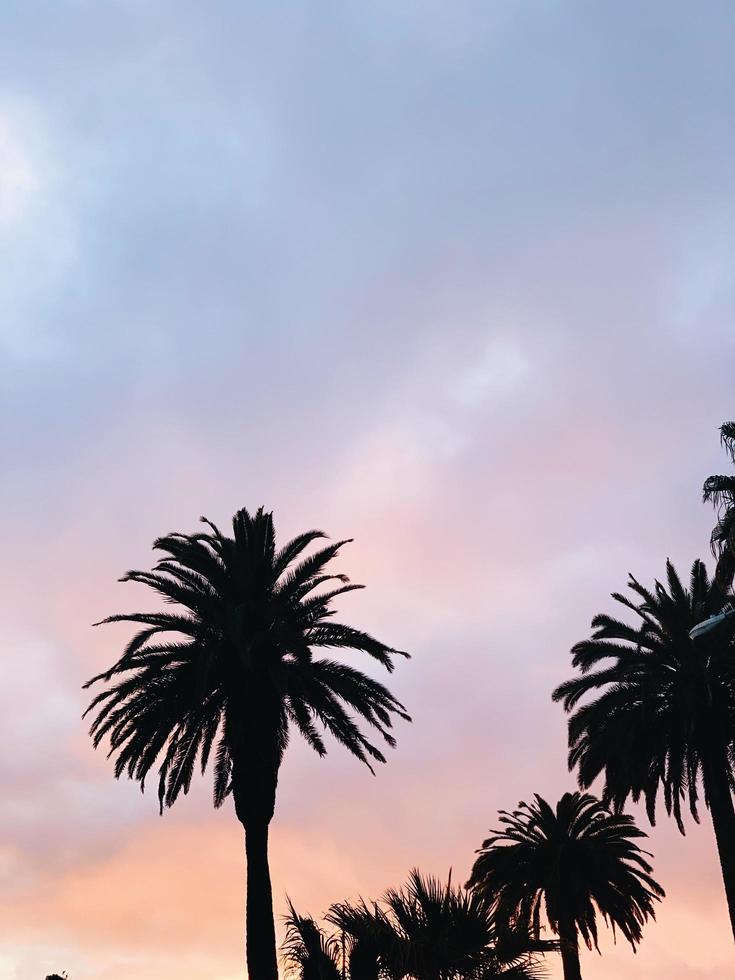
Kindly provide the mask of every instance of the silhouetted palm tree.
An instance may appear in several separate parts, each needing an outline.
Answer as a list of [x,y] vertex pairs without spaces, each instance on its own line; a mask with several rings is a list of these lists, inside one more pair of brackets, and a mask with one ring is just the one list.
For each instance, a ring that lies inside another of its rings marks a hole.
[[123,772],[142,783],[158,759],[160,811],[188,791],[197,760],[203,772],[214,754],[214,804],[219,807],[230,792],[245,833],[247,864],[247,958],[250,980],[277,980],[277,965],[268,856],[268,828],[274,809],[278,774],[291,726],[322,756],[326,749],[317,725],[329,732],[362,762],[385,761],[381,752],[362,734],[352,715],[359,716],[391,745],[395,742],[389,731],[393,715],[408,719],[402,705],[380,684],[350,666],[313,655],[318,647],[363,651],[391,672],[395,651],[364,632],[333,621],[332,600],[355,588],[343,575],[329,574],[325,569],[346,541],[337,542],[304,557],[305,548],[324,535],[318,531],[305,532],[277,551],[272,515],[260,509],[253,517],[244,508],[233,517],[233,537],[226,536],[206,519],[207,531],[190,535],[174,533],[154,542],[163,555],[151,572],[129,571],[122,580],[145,584],[179,607],[176,611],[114,615],[103,622],[129,622],[142,626],[113,667],[88,682],[117,680],[94,698],[87,711],[97,710],[91,728],[95,746],[108,736],[118,778]]
[[[711,540],[713,552],[718,559],[715,575],[715,581],[720,589],[725,594],[731,590],[735,573],[735,476],[713,475],[705,481],[703,489],[704,500],[714,503],[718,513],[718,521],[713,531]],[[735,422],[726,422],[720,427],[721,441],[731,460],[735,463]]]
[[735,934],[735,815],[731,793],[733,781],[733,737],[735,733],[735,648],[729,635],[718,634],[692,642],[689,629],[709,616],[720,612],[729,598],[710,583],[704,563],[694,561],[689,588],[685,589],[673,566],[667,561],[667,587],[657,581],[651,591],[631,577],[628,585],[636,597],[632,600],[616,593],[612,597],[636,614],[640,622],[631,626],[608,615],[598,615],[592,620],[593,637],[573,646],[573,664],[581,674],[557,688],[553,695],[569,712],[569,767],[577,768],[580,785],[588,788],[601,773],[604,777],[603,799],[619,811],[628,799],[644,798],[649,819],[654,824],[657,795],[661,789],[667,814],[673,814],[680,830],[684,834],[681,806],[686,800],[696,820],[700,778],[704,791],[704,802],[711,812],[733,928]]
[[382,978],[394,979],[390,969],[395,965],[397,936],[394,928],[383,910],[374,902],[371,908],[362,900],[355,904],[339,903],[332,906],[326,916],[327,921],[338,927],[342,937],[347,937],[346,960],[350,980],[378,980]]
[[406,886],[398,890],[390,889],[382,899],[383,906],[376,904],[371,907],[363,901],[356,904],[344,903],[332,906],[326,918],[351,937],[350,980],[373,980],[377,977],[420,980],[490,980],[503,977],[507,980],[532,980],[540,975],[534,954],[557,947],[554,943],[537,941],[523,928],[499,930],[494,919],[492,902],[482,895],[452,886],[451,877],[447,884],[413,870]]
[[337,940],[326,935],[312,918],[300,916],[289,900],[289,913],[286,919],[286,934],[282,950],[288,973],[296,976],[298,980],[341,980],[341,973],[339,965],[340,951]]
[[641,938],[641,926],[654,912],[654,902],[665,893],[650,875],[651,867],[635,840],[646,836],[628,815],[612,815],[600,801],[589,795],[576,792],[563,795],[555,809],[537,794],[534,803],[521,802],[513,813],[501,811],[499,820],[505,826],[484,841],[467,884],[479,894],[495,900],[497,921],[529,927],[537,937],[540,933],[542,904],[549,926],[560,938],[565,980],[581,980],[578,944],[579,933],[589,948],[597,947],[597,913],[601,914],[608,925],[619,929],[634,948]]

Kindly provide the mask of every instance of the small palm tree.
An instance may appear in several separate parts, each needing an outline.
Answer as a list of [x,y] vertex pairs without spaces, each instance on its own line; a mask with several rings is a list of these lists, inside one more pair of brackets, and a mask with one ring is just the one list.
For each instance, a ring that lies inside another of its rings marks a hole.
[[[704,482],[703,493],[704,500],[712,502],[717,510],[718,518],[711,539],[713,554],[718,558],[715,576],[715,582],[723,594],[729,593],[735,577],[735,476],[713,475]],[[723,424],[720,429],[721,441],[730,459],[735,463],[735,422],[730,421]]]
[[667,585],[658,582],[649,590],[631,576],[632,599],[616,593],[612,597],[635,614],[639,621],[634,626],[608,615],[594,616],[592,637],[573,646],[573,664],[580,674],[557,688],[553,695],[569,713],[569,767],[576,768],[581,786],[588,787],[602,774],[604,778],[603,800],[619,812],[629,798],[644,798],[649,819],[654,824],[656,803],[660,790],[667,813],[674,816],[683,834],[682,803],[687,803],[697,821],[700,785],[713,822],[734,935],[735,931],[735,815],[731,793],[733,782],[733,741],[735,737],[735,648],[732,639],[719,633],[712,639],[690,640],[689,631],[708,616],[720,613],[730,599],[711,583],[702,561],[693,562],[688,590],[684,587],[673,565],[667,561]]
[[535,941],[524,928],[497,929],[492,902],[483,895],[451,886],[451,875],[447,884],[413,869],[404,888],[389,890],[382,899],[382,905],[368,906],[365,902],[336,904],[330,909],[327,919],[351,937],[350,980],[373,980],[377,977],[408,978],[415,980],[490,980],[503,977],[507,980],[531,980],[539,976],[535,954],[556,947],[554,943]]
[[363,899],[356,904],[338,903],[330,907],[325,920],[338,927],[341,936],[346,942],[344,964],[348,969],[350,980],[377,980],[384,977],[395,980],[393,970],[397,960],[397,944],[399,940],[393,925],[377,902],[369,906]]
[[341,973],[339,964],[340,952],[337,940],[327,935],[312,918],[300,916],[289,901],[289,913],[286,918],[286,934],[282,949],[288,975],[295,976],[297,980],[341,980]]
[[357,588],[344,575],[328,573],[327,566],[346,542],[336,542],[303,557],[310,544],[324,536],[320,531],[307,531],[277,550],[272,515],[260,509],[253,517],[244,508],[234,515],[232,538],[205,519],[206,532],[189,535],[176,532],[154,542],[163,555],[152,572],[130,571],[121,580],[142,583],[179,608],[175,611],[113,615],[103,622],[131,622],[139,627],[117,663],[85,684],[106,683],[86,710],[95,713],[91,728],[95,748],[108,737],[117,777],[125,773],[142,783],[158,760],[158,793],[161,811],[189,789],[197,761],[203,771],[214,756],[214,804],[218,807],[232,793],[236,813],[244,828],[247,863],[247,958],[250,980],[277,980],[277,960],[268,856],[268,829],[274,810],[279,770],[291,729],[298,731],[320,756],[327,752],[318,725],[367,765],[386,758],[358,728],[354,715],[376,730],[389,746],[395,744],[390,731],[393,716],[409,719],[402,705],[384,686],[349,665],[314,655],[321,648],[364,652],[391,672],[395,651],[366,633],[334,621],[333,599]]
[[499,820],[505,826],[483,842],[467,885],[480,895],[495,899],[497,921],[529,927],[536,936],[540,935],[542,903],[548,923],[560,940],[565,980],[581,980],[578,941],[579,934],[589,948],[598,948],[597,913],[614,929],[618,928],[634,948],[641,938],[641,927],[648,917],[654,917],[654,902],[665,894],[652,877],[648,856],[634,841],[647,836],[634,825],[632,816],[611,814],[600,801],[589,795],[577,792],[564,794],[554,809],[537,794],[531,804],[522,801],[513,813],[501,811]]

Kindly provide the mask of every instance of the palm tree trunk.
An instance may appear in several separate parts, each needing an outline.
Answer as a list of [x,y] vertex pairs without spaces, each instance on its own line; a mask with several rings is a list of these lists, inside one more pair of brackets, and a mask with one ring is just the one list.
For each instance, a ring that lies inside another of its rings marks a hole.
[[273,913],[272,892],[268,860],[268,820],[250,818],[245,825],[245,833],[247,868],[246,927],[246,954],[249,980],[278,980],[276,942]]
[[574,922],[559,922],[559,934],[564,980],[582,980],[578,944],[577,930]]
[[[274,813],[277,781],[280,762],[276,725],[268,724],[246,727],[245,721],[252,706],[245,701],[240,712],[227,716],[232,738],[232,790],[236,814],[245,831],[246,869],[246,930],[245,939],[248,980],[278,980],[277,955],[271,883],[268,856],[268,841],[269,825]],[[261,706],[259,719],[268,718],[268,704]]]
[[731,926],[735,940],[735,810],[728,780],[729,767],[725,753],[720,753],[722,757],[721,765],[712,765],[706,775],[706,784],[709,807],[712,819],[728,906]]

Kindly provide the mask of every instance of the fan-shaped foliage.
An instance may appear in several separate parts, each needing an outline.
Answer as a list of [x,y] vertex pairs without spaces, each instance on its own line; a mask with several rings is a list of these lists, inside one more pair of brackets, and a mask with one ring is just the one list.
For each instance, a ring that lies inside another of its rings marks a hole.
[[392,979],[409,978],[417,980],[481,980],[503,977],[507,980],[532,980],[540,975],[534,954],[553,948],[556,944],[537,941],[523,928],[497,930],[492,904],[485,896],[452,886],[451,877],[447,884],[413,869],[406,886],[386,892],[380,904],[369,905],[363,901],[356,904],[344,903],[332,906],[326,918],[352,938],[352,957],[359,953],[362,961],[371,963],[371,972],[351,973],[352,980],[368,980],[378,976]]
[[391,980],[399,957],[398,945],[400,940],[392,923],[377,902],[369,906],[363,899],[356,903],[339,903],[332,906],[327,913],[326,920],[339,928],[341,936],[347,939],[347,958],[350,980],[377,980],[382,977]]
[[285,918],[286,932],[282,952],[288,975],[300,980],[340,980],[339,957],[340,953],[337,941],[332,937],[327,936],[312,918],[299,915],[289,900],[289,913]]

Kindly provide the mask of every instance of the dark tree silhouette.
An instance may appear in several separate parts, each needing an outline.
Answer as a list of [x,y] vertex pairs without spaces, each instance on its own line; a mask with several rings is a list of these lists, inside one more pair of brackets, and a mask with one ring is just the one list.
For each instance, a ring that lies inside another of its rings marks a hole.
[[493,902],[481,894],[451,886],[451,874],[447,884],[413,869],[406,885],[399,890],[391,889],[384,896],[381,904],[369,905],[365,902],[335,904],[329,911],[327,919],[350,937],[350,980],[375,980],[379,977],[419,980],[490,980],[503,977],[507,980],[532,980],[540,976],[536,954],[557,948],[557,944],[533,939],[527,929],[517,928],[498,930],[493,912]]
[[[717,510],[718,519],[712,534],[711,541],[713,553],[717,558],[717,565],[715,573],[715,582],[723,594],[730,593],[735,575],[735,476],[713,475],[705,481],[703,489],[704,500],[712,502]],[[735,422],[725,422],[720,429],[721,441],[730,459],[735,463]]]
[[620,811],[628,798],[645,800],[649,820],[654,824],[657,795],[661,789],[667,814],[674,816],[681,833],[685,833],[681,809],[686,801],[696,821],[700,780],[714,827],[733,931],[735,935],[735,815],[731,793],[733,782],[733,738],[735,731],[735,650],[730,629],[692,642],[688,631],[709,616],[720,612],[728,599],[709,579],[704,563],[695,560],[687,590],[671,563],[667,561],[667,586],[657,581],[650,591],[631,576],[629,583],[634,599],[616,593],[612,596],[639,618],[633,626],[605,614],[594,617],[592,638],[573,646],[573,664],[581,674],[558,687],[553,696],[569,711],[569,767],[577,768],[580,785],[588,788],[599,775],[604,775],[603,799]]
[[173,533],[153,543],[164,554],[151,572],[129,571],[122,580],[145,584],[179,609],[172,612],[135,613],[110,616],[104,623],[125,622],[141,626],[113,667],[87,683],[106,682],[106,688],[94,698],[86,712],[95,712],[91,730],[95,747],[108,737],[117,777],[125,773],[142,783],[158,759],[158,790],[161,812],[188,790],[198,760],[203,773],[211,755],[214,759],[214,804],[219,807],[232,792],[236,813],[244,828],[247,864],[247,961],[250,980],[277,980],[277,960],[268,856],[268,829],[274,810],[278,773],[292,727],[322,756],[326,752],[319,725],[364,763],[386,761],[382,753],[365,737],[352,716],[359,716],[392,746],[395,742],[389,731],[394,714],[409,720],[404,708],[384,686],[350,666],[313,655],[318,648],[364,652],[391,672],[396,651],[364,632],[334,621],[333,599],[357,588],[343,575],[328,573],[327,566],[346,542],[336,542],[303,557],[310,544],[326,535],[309,530],[277,550],[272,515],[260,509],[253,517],[244,508],[234,516],[232,538],[203,518],[208,530],[198,534]]
[[395,930],[382,909],[375,902],[370,909],[364,901],[354,905],[348,903],[336,904],[331,907],[326,917],[327,921],[338,927],[344,946],[345,966],[351,980],[376,980],[388,976],[393,980],[393,975],[389,970],[395,965],[396,955],[395,944],[397,940]]
[[312,918],[299,915],[289,900],[289,913],[286,919],[286,934],[282,949],[283,957],[289,974],[297,976],[297,980],[341,980],[341,973],[339,964],[340,952],[338,941],[334,938],[326,935]]
[[559,936],[565,980],[581,980],[578,941],[580,933],[588,948],[598,948],[597,913],[635,947],[641,938],[641,927],[648,917],[655,917],[654,904],[665,893],[652,877],[648,856],[634,841],[647,836],[634,825],[632,816],[611,814],[600,801],[585,793],[566,793],[554,808],[536,794],[534,803],[521,802],[512,814],[501,810],[499,820],[504,826],[484,841],[467,884],[480,895],[495,898],[497,921],[529,927],[536,936],[540,934],[542,906],[551,929]]

